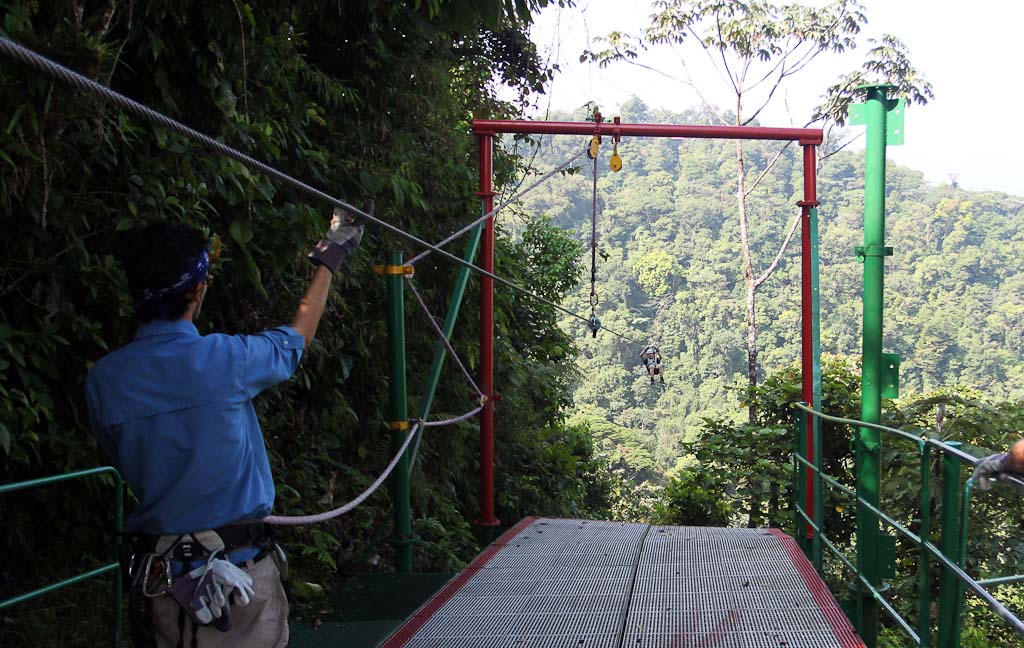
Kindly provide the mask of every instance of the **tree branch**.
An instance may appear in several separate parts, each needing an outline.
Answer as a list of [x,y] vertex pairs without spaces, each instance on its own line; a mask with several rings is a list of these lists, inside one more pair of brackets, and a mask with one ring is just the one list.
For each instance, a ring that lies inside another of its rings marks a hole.
[[794,218],[787,233],[787,235],[771,265],[757,278],[753,281],[756,289],[758,287],[772,275],[782,258],[793,236],[802,216],[802,212],[798,212]]
[[787,141],[784,145],[766,166],[749,188],[744,195],[749,196],[763,179],[768,174],[784,153],[793,143],[793,141]]

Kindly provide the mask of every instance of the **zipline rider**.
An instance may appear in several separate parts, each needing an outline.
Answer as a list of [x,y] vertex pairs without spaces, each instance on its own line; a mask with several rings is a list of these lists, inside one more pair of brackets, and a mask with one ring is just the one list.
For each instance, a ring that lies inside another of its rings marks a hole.
[[252,400],[260,392],[291,377],[314,336],[327,302],[332,276],[361,241],[363,226],[336,209],[327,235],[308,256],[317,268],[290,324],[254,335],[199,334],[194,324],[207,293],[210,258],[202,232],[184,225],[153,224],[133,234],[136,240],[119,251],[126,272],[139,325],[132,342],[100,359],[86,377],[86,391],[91,424],[103,448],[109,453],[139,501],[126,520],[132,554],[128,566],[132,636],[136,646],[149,648],[245,646],[249,648],[274,648],[288,645],[288,604],[282,581],[285,557],[262,521],[274,504],[275,490],[265,445]]
[[655,382],[655,375],[658,375],[661,383],[664,383],[664,369],[662,363],[662,358],[659,348],[653,344],[649,344],[641,351],[640,356],[652,384]]

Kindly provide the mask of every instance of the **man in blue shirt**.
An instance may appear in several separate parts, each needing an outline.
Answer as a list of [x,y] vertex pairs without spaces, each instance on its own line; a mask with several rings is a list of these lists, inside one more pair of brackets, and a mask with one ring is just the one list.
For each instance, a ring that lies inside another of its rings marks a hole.
[[139,502],[126,520],[126,531],[136,536],[133,578],[136,644],[147,646],[245,646],[255,648],[288,645],[287,604],[280,578],[281,553],[260,520],[270,513],[276,495],[266,449],[252,399],[264,389],[290,378],[314,335],[325,307],[332,276],[361,240],[363,227],[337,209],[327,235],[309,256],[315,267],[311,283],[290,324],[254,335],[200,335],[194,325],[208,287],[209,257],[201,231],[182,225],[154,225],[138,231],[121,252],[139,324],[134,341],[99,360],[85,379],[91,423],[102,446],[114,459]]

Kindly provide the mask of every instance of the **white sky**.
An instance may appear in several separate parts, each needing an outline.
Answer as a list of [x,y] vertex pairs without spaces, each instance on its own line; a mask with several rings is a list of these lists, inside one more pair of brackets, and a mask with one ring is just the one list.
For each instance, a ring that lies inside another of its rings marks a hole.
[[[863,0],[868,20],[861,41],[890,32],[907,45],[913,63],[933,85],[936,98],[926,106],[912,106],[907,109],[905,145],[888,149],[891,160],[923,172],[930,182],[948,182],[951,174],[956,174],[961,187],[974,190],[995,190],[1024,196],[1024,132],[1018,112],[1024,109],[1024,56],[1020,53],[1024,34],[1024,4],[1015,0],[887,0]],[[593,99],[607,118],[613,117],[619,105],[635,93],[651,107],[680,110],[700,104],[697,98],[684,86],[627,63],[615,63],[605,69],[578,60],[589,39],[615,30],[638,34],[652,12],[648,0],[577,0],[577,6],[566,10],[552,5],[540,14],[530,34],[543,56],[562,66],[550,88],[550,95],[539,98],[539,119],[547,107],[569,111]],[[820,57],[803,74],[792,77],[789,93],[773,112],[762,113],[761,124],[767,126],[802,126],[824,89],[834,78],[856,66],[864,58],[864,44],[845,61]],[[680,74],[678,56],[664,49],[642,53],[640,60],[660,70]],[[728,105],[731,93],[723,89],[716,101]],[[694,72],[703,87],[716,80]]]

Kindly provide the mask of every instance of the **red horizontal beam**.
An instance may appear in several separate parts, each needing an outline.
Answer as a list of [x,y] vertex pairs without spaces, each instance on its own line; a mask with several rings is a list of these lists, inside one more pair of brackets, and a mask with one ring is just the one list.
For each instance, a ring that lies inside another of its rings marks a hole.
[[[823,142],[823,133],[822,129],[777,128],[742,126],[710,126],[688,125],[638,124],[603,122],[596,127],[599,134],[611,136],[616,134],[626,137],[670,137],[685,138],[770,140],[797,141],[803,145],[817,145]],[[592,122],[556,122],[513,120],[473,120],[473,132],[477,135],[506,133],[568,135],[594,135],[596,125]]]

